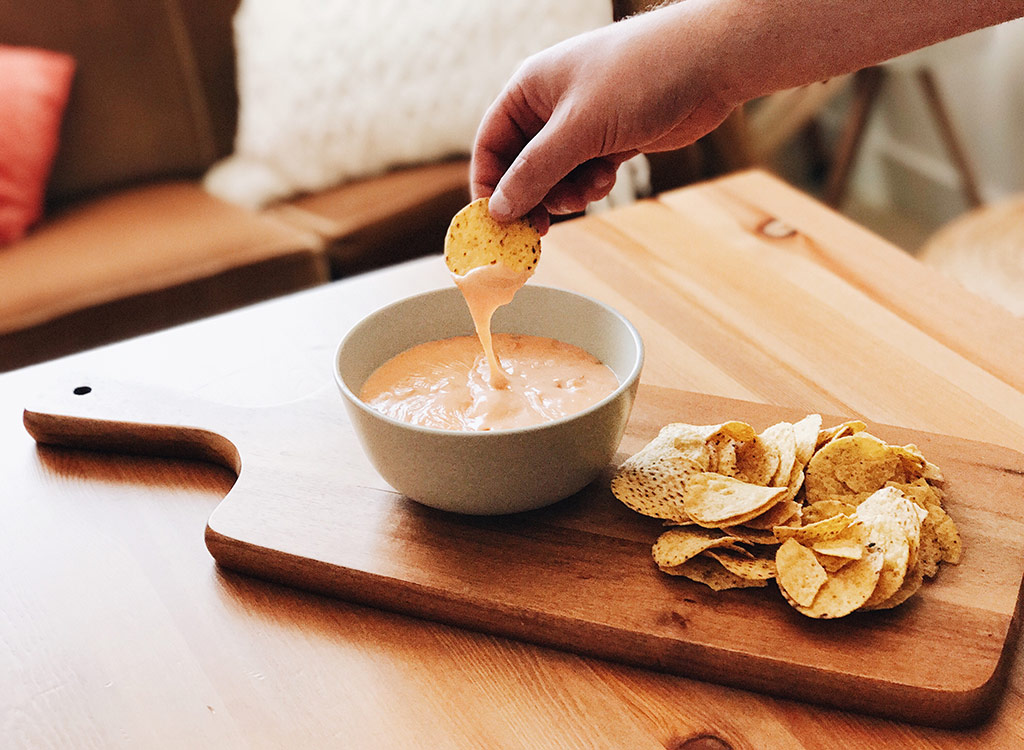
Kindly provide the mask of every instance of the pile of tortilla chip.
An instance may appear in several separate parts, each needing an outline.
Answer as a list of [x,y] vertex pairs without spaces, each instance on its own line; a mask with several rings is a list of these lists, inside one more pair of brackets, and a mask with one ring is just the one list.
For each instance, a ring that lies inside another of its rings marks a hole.
[[860,609],[887,609],[901,604],[921,587],[924,579],[936,576],[940,562],[958,563],[961,549],[960,532],[942,507],[942,474],[914,445],[892,446],[867,433],[863,422],[848,422],[822,430],[820,415],[813,414],[795,423],[780,422],[759,433],[739,420],[705,427],[678,423],[665,426],[655,439],[621,465],[610,483],[613,494],[629,508],[673,526],[659,537],[653,548],[653,558],[662,571],[703,583],[716,590],[765,586],[773,577],[787,602],[804,615],[815,618],[837,618]]

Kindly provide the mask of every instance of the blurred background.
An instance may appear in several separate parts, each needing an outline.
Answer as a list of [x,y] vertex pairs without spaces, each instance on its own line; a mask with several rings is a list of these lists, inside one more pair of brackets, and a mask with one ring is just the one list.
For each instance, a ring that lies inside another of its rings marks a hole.
[[[1024,25],[1019,21],[971,33],[887,63],[872,71],[849,77],[838,86],[835,97],[816,110],[805,131],[770,156],[770,166],[781,174],[834,203],[843,211],[907,250],[916,252],[935,231],[967,210],[1009,198],[1024,188]],[[828,170],[840,154],[844,137],[857,127],[862,113],[866,120],[859,145],[854,145],[845,192],[828,195]],[[763,102],[754,102],[747,106],[754,114],[752,128],[757,126],[756,112]],[[819,138],[826,156],[822,163],[815,160]],[[753,133],[754,139],[766,137],[764,133]]]
[[[522,58],[562,39],[628,15],[649,4],[632,0],[447,0],[443,3],[339,0],[15,0],[0,4],[0,372],[133,336],[439,251],[450,216],[468,201],[468,150],[482,112]],[[615,193],[595,211],[740,170],[758,167],[771,171],[1017,315],[1024,311],[1024,21],[976,32],[859,72],[751,101],[693,146],[625,164]]]

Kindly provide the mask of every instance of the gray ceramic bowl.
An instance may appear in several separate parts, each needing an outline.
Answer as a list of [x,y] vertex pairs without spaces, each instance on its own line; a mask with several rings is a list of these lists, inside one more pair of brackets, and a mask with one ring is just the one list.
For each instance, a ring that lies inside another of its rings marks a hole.
[[340,344],[335,361],[335,375],[358,438],[377,471],[394,489],[430,507],[461,513],[487,515],[511,513],[538,508],[570,496],[595,479],[617,451],[634,400],[644,356],[642,340],[634,327],[621,314],[594,299],[563,290],[527,284],[510,304],[496,311],[491,330],[550,337],[581,347],[602,361],[616,374],[620,384],[612,394],[583,412],[544,424],[525,428],[476,432],[464,432],[419,427],[384,416],[357,398],[364,382],[376,368],[400,352],[424,342],[473,333],[472,321],[460,292],[454,286],[405,299],[370,314],[351,329]]

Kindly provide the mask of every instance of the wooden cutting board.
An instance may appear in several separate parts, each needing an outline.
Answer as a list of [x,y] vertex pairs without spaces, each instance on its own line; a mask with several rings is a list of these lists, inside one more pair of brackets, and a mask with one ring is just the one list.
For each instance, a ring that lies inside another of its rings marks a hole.
[[[812,621],[791,610],[774,587],[714,593],[702,585],[661,574],[652,564],[649,549],[661,530],[660,522],[634,514],[610,496],[607,474],[574,497],[549,508],[515,516],[483,518],[447,514],[418,505],[389,489],[365,460],[332,385],[301,401],[260,409],[221,406],[119,384],[69,379],[64,393],[44,395],[24,413],[27,430],[42,443],[124,452],[196,457],[227,465],[238,473],[237,483],[208,519],[206,544],[218,563],[230,569],[386,609],[588,655],[788,697],[933,725],[962,726],[980,721],[997,703],[1018,625],[1018,602],[1024,570],[1024,455],[1002,447],[880,425],[869,426],[880,437],[895,444],[915,443],[946,473],[947,509],[961,528],[965,548],[961,565],[947,566],[908,603],[894,610],[855,614],[838,621]],[[706,424],[741,418],[758,428],[805,415],[788,409],[642,385],[618,459],[637,450],[670,420]]]

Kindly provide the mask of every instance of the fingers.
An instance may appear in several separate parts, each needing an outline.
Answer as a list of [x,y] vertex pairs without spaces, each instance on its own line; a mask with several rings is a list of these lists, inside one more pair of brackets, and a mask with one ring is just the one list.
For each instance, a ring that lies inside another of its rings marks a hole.
[[[591,158],[600,156],[605,130],[601,109],[595,113],[587,87],[582,86],[573,78],[578,68],[567,58],[578,54],[570,40],[526,60],[485,115],[475,138],[471,171],[471,186],[474,197],[490,196],[490,213],[497,221],[510,221],[545,205],[544,215],[550,208],[564,213],[579,210],[590,200],[603,197],[614,183],[614,171],[619,162],[596,162],[567,177]],[[564,180],[568,180],[551,194]]]
[[475,138],[471,170],[471,189],[474,198],[489,196],[491,216],[499,221],[510,221],[530,213],[546,227],[550,213],[571,213],[582,211],[588,203],[603,198],[614,186],[616,168],[637,151],[609,155],[605,149],[615,138],[608,138],[617,123],[608,122],[613,113],[593,103],[604,99],[594,96],[591,84],[583,85],[575,77],[578,66],[568,64],[567,55],[576,55],[575,46],[563,44],[527,60],[484,116]]
[[532,222],[542,236],[546,234],[550,227],[550,217],[549,213],[544,206],[538,206],[527,214],[527,218]]
[[[543,120],[527,105],[521,89],[515,88],[514,81],[492,105],[482,120],[475,139],[470,177],[472,199],[490,196],[516,156],[543,125]],[[528,212],[527,216],[542,235],[546,234],[550,226],[550,215],[543,205],[537,205]],[[509,220],[520,217],[512,215]]]
[[606,197],[614,186],[618,168],[622,162],[635,155],[636,151],[592,159],[576,167],[570,174],[551,189],[542,203],[552,214],[566,214],[582,212],[591,203]]
[[532,139],[527,142],[497,183],[491,198],[490,208],[492,216],[499,221],[510,220],[523,215],[542,202],[549,191],[576,167],[592,155],[580,149],[578,138],[567,137],[562,117],[556,112]]
[[562,180],[551,188],[543,201],[543,205],[553,214],[563,214],[576,213],[584,210],[587,204],[594,200],[600,200],[614,186],[616,165],[606,159],[593,159],[576,167]]
[[524,92],[518,82],[513,80],[491,105],[482,119],[475,138],[472,156],[470,178],[472,195],[474,199],[491,195],[501,178],[527,143],[544,126],[544,118],[535,112],[528,102]]

